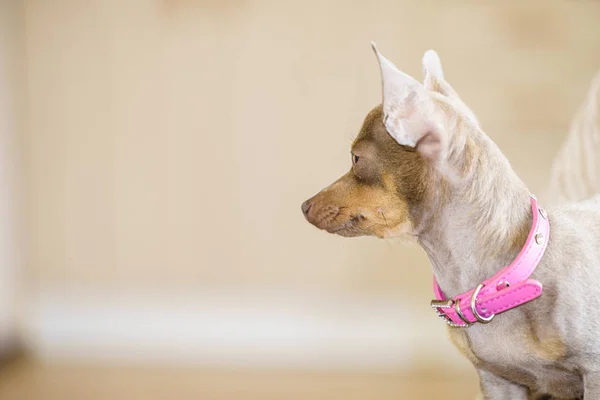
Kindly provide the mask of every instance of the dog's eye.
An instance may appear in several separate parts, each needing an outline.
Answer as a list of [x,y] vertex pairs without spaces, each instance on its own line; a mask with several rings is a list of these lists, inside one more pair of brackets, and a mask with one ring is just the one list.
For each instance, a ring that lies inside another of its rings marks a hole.
[[355,166],[359,159],[359,158],[360,157],[354,154],[351,154],[352,158],[352,162],[353,166],[354,164]]

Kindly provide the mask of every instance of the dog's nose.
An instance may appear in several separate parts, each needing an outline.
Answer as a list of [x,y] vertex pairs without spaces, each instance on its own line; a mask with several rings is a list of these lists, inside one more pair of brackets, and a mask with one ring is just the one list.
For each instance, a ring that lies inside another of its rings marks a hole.
[[304,202],[301,207],[303,213],[305,217],[307,216],[310,209],[312,205],[312,203],[308,200]]

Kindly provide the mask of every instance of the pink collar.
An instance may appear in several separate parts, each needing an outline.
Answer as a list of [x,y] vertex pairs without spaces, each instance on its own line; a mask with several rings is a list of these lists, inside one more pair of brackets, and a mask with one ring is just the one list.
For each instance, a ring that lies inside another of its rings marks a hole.
[[459,327],[470,327],[474,322],[489,323],[495,315],[519,306],[539,297],[542,292],[542,283],[529,278],[542,258],[548,243],[550,229],[548,217],[543,209],[538,206],[536,198],[531,195],[531,205],[533,213],[533,219],[532,226],[525,244],[516,258],[510,265],[506,266],[491,278],[481,283],[475,288],[447,300],[434,277],[433,282],[433,287],[436,300],[432,300],[431,305],[450,326]]

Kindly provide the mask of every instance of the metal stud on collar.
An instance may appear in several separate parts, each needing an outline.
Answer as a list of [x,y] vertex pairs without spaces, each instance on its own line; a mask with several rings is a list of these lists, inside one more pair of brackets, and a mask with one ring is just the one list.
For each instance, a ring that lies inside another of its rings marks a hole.
[[544,240],[544,236],[543,233],[537,233],[534,238],[535,238],[535,242],[539,245],[543,244]]

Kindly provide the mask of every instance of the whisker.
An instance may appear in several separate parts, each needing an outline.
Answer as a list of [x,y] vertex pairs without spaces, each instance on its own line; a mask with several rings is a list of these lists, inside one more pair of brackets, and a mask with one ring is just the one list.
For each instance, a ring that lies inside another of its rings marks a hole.
[[389,249],[393,249],[393,245],[392,247],[393,242],[391,238],[383,237],[385,238],[383,238],[385,242],[389,248]]
[[380,210],[380,212],[384,220],[385,224],[385,226],[389,228],[389,225],[386,218],[384,213],[383,210]]

